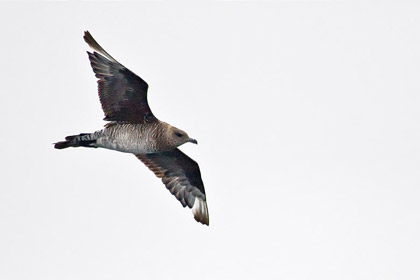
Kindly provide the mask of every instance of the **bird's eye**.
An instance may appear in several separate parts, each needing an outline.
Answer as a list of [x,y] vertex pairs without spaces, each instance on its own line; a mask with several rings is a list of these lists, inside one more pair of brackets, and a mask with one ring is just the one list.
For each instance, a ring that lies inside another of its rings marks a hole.
[[183,135],[183,134],[179,132],[175,132],[175,135],[178,137],[182,137]]

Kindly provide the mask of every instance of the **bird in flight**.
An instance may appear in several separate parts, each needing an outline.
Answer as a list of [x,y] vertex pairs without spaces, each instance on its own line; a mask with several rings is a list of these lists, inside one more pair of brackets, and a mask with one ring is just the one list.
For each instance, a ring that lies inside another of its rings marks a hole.
[[65,141],[55,143],[55,149],[61,149],[72,147],[104,148],[126,153],[132,153],[160,178],[168,190],[179,200],[183,207],[187,206],[192,209],[195,220],[209,226],[209,218],[205,191],[199,167],[197,163],[177,148],[181,145],[188,142],[197,144],[196,140],[189,137],[186,132],[157,119],[153,114],[148,104],[147,97],[148,84],[142,79],[117,61],[100,46],[88,31],[84,31],[84,40],[95,52],[88,52],[91,67],[98,81],[98,94],[105,116],[104,120],[108,122],[103,129],[92,133],[85,133],[65,137]]

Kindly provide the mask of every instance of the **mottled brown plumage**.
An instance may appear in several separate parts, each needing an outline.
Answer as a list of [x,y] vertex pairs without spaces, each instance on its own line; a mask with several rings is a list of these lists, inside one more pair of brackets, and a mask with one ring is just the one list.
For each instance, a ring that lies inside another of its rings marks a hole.
[[101,47],[86,30],[84,37],[85,41],[96,51],[92,53],[88,52],[90,62],[95,75],[98,79],[98,93],[105,116],[104,120],[110,121],[104,129],[91,133],[85,133],[66,137],[66,140],[55,144],[55,148],[60,149],[71,147],[81,147],[104,148],[127,153],[132,153],[160,178],[171,193],[180,201],[183,206],[191,208],[195,218],[198,222],[208,225],[209,219],[205,192],[198,164],[178,149],[177,147],[188,142],[197,144],[196,140],[189,137],[187,133],[157,119],[152,113],[147,101],[147,94],[148,86],[145,81],[118,62]]

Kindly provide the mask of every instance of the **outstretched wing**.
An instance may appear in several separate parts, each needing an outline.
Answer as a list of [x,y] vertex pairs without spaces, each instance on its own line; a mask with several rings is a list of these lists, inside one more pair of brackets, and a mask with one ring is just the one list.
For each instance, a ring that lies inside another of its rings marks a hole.
[[104,120],[109,121],[126,122],[137,123],[152,122],[156,120],[152,113],[147,101],[147,96],[148,84],[142,79],[117,61],[104,50],[95,40],[88,31],[85,30],[84,39],[95,52],[92,53],[88,52],[89,57],[93,71],[98,79],[98,90],[99,96],[105,116]]
[[198,164],[178,149],[174,149],[174,150],[158,153],[136,155],[150,170],[154,172],[157,177],[162,178],[162,181],[170,192],[180,201],[183,207],[187,206],[192,209],[195,220],[203,224],[209,225],[209,218],[204,186]]

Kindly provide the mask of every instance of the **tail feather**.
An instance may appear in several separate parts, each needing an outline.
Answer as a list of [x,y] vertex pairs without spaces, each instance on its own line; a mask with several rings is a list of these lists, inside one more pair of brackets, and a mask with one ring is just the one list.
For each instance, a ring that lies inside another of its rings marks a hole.
[[96,138],[94,134],[84,133],[81,134],[64,137],[66,141],[61,141],[54,144],[54,148],[59,149],[64,149],[70,147],[81,147],[79,146],[86,147],[91,147],[96,148],[95,144],[96,142]]
[[62,149],[66,148],[71,147],[71,146],[70,142],[66,141],[60,141],[62,142],[58,142],[54,144],[54,148],[58,149]]

